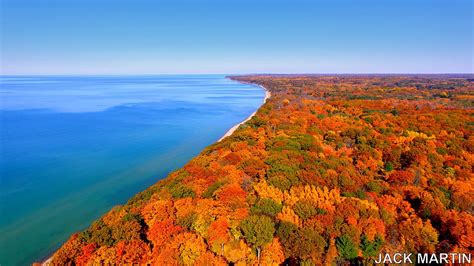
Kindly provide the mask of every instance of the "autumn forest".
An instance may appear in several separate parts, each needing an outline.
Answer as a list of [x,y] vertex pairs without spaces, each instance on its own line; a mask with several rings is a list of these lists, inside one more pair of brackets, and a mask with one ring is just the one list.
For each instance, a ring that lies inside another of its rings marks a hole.
[[467,77],[452,77],[448,75],[414,76],[341,75],[337,76],[311,75],[257,75],[230,77],[237,81],[261,85],[271,92],[271,97],[258,111],[256,115],[231,135],[207,148],[183,167],[132,198],[125,205],[115,207],[84,231],[74,234],[54,255],[52,265],[128,264],[171,265],[323,265],[370,264],[380,252],[453,252],[474,253],[474,108],[474,80]]

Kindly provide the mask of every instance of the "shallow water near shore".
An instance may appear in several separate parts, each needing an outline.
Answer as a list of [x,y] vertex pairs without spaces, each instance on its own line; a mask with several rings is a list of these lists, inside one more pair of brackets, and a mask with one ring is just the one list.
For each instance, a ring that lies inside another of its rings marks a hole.
[[169,76],[62,76],[0,77],[0,265],[24,265],[45,258],[67,239],[71,233],[84,229],[94,220],[109,210],[112,206],[125,203],[130,197],[166,176],[169,172],[182,166],[205,147],[218,140],[227,130],[253,113],[263,103],[264,91],[257,86],[237,83],[220,75],[177,75]]

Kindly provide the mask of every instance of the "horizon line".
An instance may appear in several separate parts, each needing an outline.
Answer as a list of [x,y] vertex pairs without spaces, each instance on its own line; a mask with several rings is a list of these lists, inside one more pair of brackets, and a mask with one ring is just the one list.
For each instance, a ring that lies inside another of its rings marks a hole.
[[333,72],[322,73],[312,72],[265,72],[257,72],[253,73],[249,72],[250,73],[107,73],[94,74],[90,73],[44,73],[30,74],[26,73],[16,74],[6,74],[0,73],[0,77],[4,77],[25,76],[161,76],[198,75],[202,76],[207,75],[214,75],[237,76],[249,76],[253,75],[257,76],[262,75],[282,75],[292,76],[303,75],[319,75],[323,76],[334,75],[412,75],[410,76],[417,75],[474,75],[474,71],[470,73],[466,72],[400,72]]

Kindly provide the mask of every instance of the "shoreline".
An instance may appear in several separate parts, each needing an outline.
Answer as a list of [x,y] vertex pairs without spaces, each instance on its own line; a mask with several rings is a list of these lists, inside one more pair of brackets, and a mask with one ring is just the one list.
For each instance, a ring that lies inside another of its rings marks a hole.
[[53,255],[52,255],[46,260],[41,263],[42,266],[49,266],[51,264],[54,254],[53,252]]
[[[261,85],[256,85],[258,86],[264,90],[265,94],[265,96],[263,100],[262,105],[258,107],[256,111],[255,111],[249,116],[244,120],[230,128],[223,136],[216,141],[216,143],[221,141],[225,138],[233,134],[240,126],[248,121],[254,116],[255,116],[257,112],[268,100],[271,96],[271,92]],[[52,253],[49,257],[41,262],[42,266],[50,266],[54,255],[57,250],[56,251]]]
[[[244,120],[230,128],[222,137],[217,140],[217,142],[220,142],[227,137],[232,135],[240,126],[248,121],[255,116],[257,112],[260,109],[261,105],[259,108]],[[271,96],[271,92],[261,85],[257,85],[260,87],[264,90],[265,94],[262,105],[263,106]]]

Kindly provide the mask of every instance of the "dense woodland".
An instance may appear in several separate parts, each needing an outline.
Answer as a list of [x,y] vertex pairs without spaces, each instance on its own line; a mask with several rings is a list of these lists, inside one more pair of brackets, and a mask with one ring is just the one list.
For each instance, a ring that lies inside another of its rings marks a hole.
[[115,207],[84,231],[73,235],[54,255],[53,265],[118,264],[132,263],[158,265],[306,265],[371,263],[380,252],[457,252],[474,253],[474,134],[474,80],[443,76],[240,76],[232,79],[262,85],[273,94],[249,122],[243,125],[231,136],[209,147],[183,167],[134,197],[126,205]]

